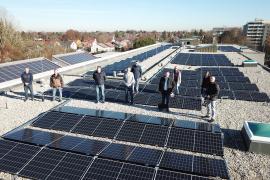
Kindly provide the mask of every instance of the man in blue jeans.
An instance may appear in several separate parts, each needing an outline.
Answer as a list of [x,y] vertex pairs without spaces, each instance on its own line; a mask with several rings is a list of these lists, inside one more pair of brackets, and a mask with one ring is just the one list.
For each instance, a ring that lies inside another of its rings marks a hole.
[[[106,80],[106,75],[104,71],[102,71],[101,66],[98,66],[96,71],[93,74],[93,78],[95,82],[96,88],[96,103],[102,102],[100,103],[105,103],[105,92],[104,94],[105,89],[104,85]],[[101,102],[100,100],[101,98]]]
[[34,99],[33,90],[33,86],[32,84],[33,80],[33,76],[28,67],[24,69],[26,70],[22,73],[21,78],[22,82],[24,86],[25,97],[24,101],[27,101],[28,99],[28,90],[30,91],[31,97],[32,102]]

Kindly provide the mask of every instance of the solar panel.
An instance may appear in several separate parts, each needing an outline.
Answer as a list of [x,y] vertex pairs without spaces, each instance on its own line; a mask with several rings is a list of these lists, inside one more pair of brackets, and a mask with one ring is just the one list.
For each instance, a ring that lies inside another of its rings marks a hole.
[[165,152],[162,159],[160,163],[160,167],[165,169],[168,170],[181,171],[179,172],[191,173],[197,175],[205,176],[209,177],[220,177],[225,179],[229,179],[228,171],[224,160],[220,159],[208,158],[196,156],[188,154],[183,154],[171,152]]
[[51,143],[54,141],[58,140],[60,138],[64,136],[60,134],[59,134],[42,131],[31,129],[25,128],[27,129],[23,129],[13,132],[12,132],[4,136],[5,139],[13,140],[31,144],[38,145],[46,145]]
[[73,154],[67,153],[61,161],[53,171],[49,174],[48,175],[47,179],[80,179],[80,178],[87,169],[91,162],[93,158],[88,156],[84,156]]
[[94,160],[94,161],[87,172],[83,178],[84,179],[103,179],[113,180],[117,179],[118,175],[122,168],[123,164],[123,163],[115,161],[102,159],[100,158],[98,158]]
[[42,116],[36,120],[32,123],[32,126],[37,127],[48,129],[52,126],[60,119],[66,114],[64,113],[53,111],[51,112],[47,112],[44,116]]
[[[16,145],[10,143],[6,141],[1,141],[1,146],[2,144],[0,151],[1,149],[1,154],[4,153],[5,153],[0,160],[0,171],[4,172],[8,172],[14,174],[21,170],[27,162],[28,163],[31,159],[40,149],[39,147],[18,143],[14,144]],[[9,150],[8,151],[8,152],[5,151]]]
[[67,63],[73,65],[71,64],[75,64],[88,61],[96,59],[96,57],[92,55],[91,54],[86,52],[81,52],[83,53],[78,53],[65,55],[61,56],[53,57],[56,58],[57,58]]
[[80,153],[88,155],[93,155],[93,156],[97,154],[109,144],[109,142],[83,138],[70,136],[65,136],[61,138],[48,145],[48,147],[58,149]]
[[69,132],[73,127],[74,126],[78,123],[79,123],[83,116],[84,115],[72,114],[66,113],[66,114],[49,128],[56,130]]
[[168,132],[168,128],[169,127],[165,126],[149,125],[151,124],[147,125],[146,125],[140,140],[140,143],[153,145],[157,146],[161,146],[161,147],[165,145],[165,143],[167,136]]
[[85,116],[74,128],[71,132],[73,133],[77,133],[87,135],[92,135],[93,133],[101,122],[102,122],[102,120],[95,117],[87,116]]
[[111,138],[112,140],[115,136],[120,127],[121,127],[122,121],[115,120],[111,120],[103,119],[96,129],[95,130],[93,134],[93,136],[104,137]]
[[253,101],[260,102],[269,102],[270,100],[267,94],[266,93],[252,92],[250,94],[253,100]]
[[23,61],[23,62],[18,64],[8,65],[2,64],[6,66],[4,66],[0,67],[0,83],[11,80],[20,78],[22,73],[23,73],[25,68],[28,67],[29,67],[31,73],[36,74],[59,68],[60,66],[57,65],[45,59],[41,59],[36,61],[27,62],[27,60]]
[[0,158],[1,160],[3,156],[11,150],[17,145],[17,143],[9,141],[4,140],[0,140]]
[[161,158],[162,152],[161,150],[152,149],[140,147],[136,147],[132,152],[130,155],[127,159],[127,161],[131,162],[148,166],[156,166]]
[[195,173],[202,175],[216,177],[220,177],[225,179],[229,179],[228,171],[226,165],[225,161],[220,159],[215,159],[202,157],[194,156],[193,163],[193,168]]
[[171,128],[171,129],[167,144],[167,147],[171,147],[171,148],[187,150],[192,150],[194,145],[194,139],[195,135],[194,131],[187,129],[175,128]]
[[45,179],[57,166],[64,158],[66,154],[65,152],[48,149],[43,149],[22,169],[19,173],[20,176],[32,178],[37,179]]
[[142,123],[132,122],[131,122],[128,121],[124,123],[116,138],[118,140],[126,141],[131,142],[139,142],[140,139],[144,130],[145,126],[146,125]]
[[174,120],[169,118],[157,117],[152,116],[151,119],[149,119],[148,123],[153,124],[165,126],[170,126],[173,122]]
[[176,149],[181,149],[185,150],[198,152],[202,153],[218,155],[223,156],[223,145],[222,134],[220,133],[213,133],[202,131],[178,128],[173,127],[171,129],[167,144],[167,148],[168,147]]
[[120,173],[117,179],[122,180],[135,180],[139,179],[144,180],[152,180],[154,176],[155,170],[154,168],[153,168],[142,166],[131,164],[127,164],[125,163],[122,168]]
[[123,144],[113,144],[115,143],[111,144],[103,151],[102,150],[101,154],[98,156],[103,157],[116,160],[122,160],[122,161],[127,159],[135,148],[135,146],[131,146]]
[[223,156],[223,143],[222,139],[221,134],[215,134],[206,132],[202,132],[196,131],[195,135],[194,151],[199,152],[203,152],[209,154],[211,154]]
[[159,165],[159,167],[171,170],[176,170],[182,172],[193,172],[192,161],[193,163],[193,155],[181,154],[179,153],[165,152],[161,161]]

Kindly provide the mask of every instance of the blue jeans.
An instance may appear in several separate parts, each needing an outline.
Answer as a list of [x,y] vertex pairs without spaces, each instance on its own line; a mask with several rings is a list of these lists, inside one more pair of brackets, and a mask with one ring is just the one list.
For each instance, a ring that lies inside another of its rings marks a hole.
[[53,102],[56,98],[56,93],[57,89],[58,89],[59,93],[59,99],[61,102],[62,98],[62,89],[60,86],[59,88],[54,88],[53,89]]
[[102,101],[105,101],[105,95],[104,91],[105,89],[104,85],[96,85],[96,98],[97,102],[99,102],[101,98]]
[[24,87],[25,97],[26,101],[28,98],[28,89],[30,91],[31,97],[33,100],[34,98],[33,92],[33,88],[32,84],[28,84],[26,85],[25,83]]
[[135,93],[138,93],[139,91],[139,86],[140,78],[136,79],[135,80]]
[[[126,85],[125,90],[125,97],[126,103],[129,103],[129,101],[132,105],[134,102],[134,86],[133,85],[128,87]],[[129,99],[129,95],[130,97],[130,102]]]

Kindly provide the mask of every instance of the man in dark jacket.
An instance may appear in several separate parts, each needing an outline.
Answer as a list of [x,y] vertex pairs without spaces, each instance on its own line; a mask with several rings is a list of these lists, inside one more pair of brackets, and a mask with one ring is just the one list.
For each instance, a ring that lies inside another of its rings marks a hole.
[[59,102],[63,101],[62,100],[62,89],[64,84],[62,76],[58,73],[57,68],[56,70],[55,68],[54,73],[50,78],[50,85],[53,89],[53,99],[51,100],[55,101],[56,96],[56,92],[58,89],[59,93]]
[[32,84],[33,80],[33,76],[28,67],[24,69],[26,70],[22,73],[21,78],[23,85],[24,85],[25,99],[24,101],[27,101],[28,99],[28,90],[30,91],[32,102],[34,98],[33,91],[33,86]]
[[166,72],[164,76],[162,77],[161,77],[159,85],[159,90],[162,96],[162,101],[161,106],[166,108],[169,113],[169,103],[170,97],[173,91],[174,87],[174,83],[172,79],[170,77],[170,72]]
[[[96,103],[100,103],[98,102],[104,103],[105,101],[105,92],[104,94],[105,89],[104,85],[106,80],[106,75],[104,71],[102,71],[101,66],[98,66],[96,71],[94,72],[93,76],[94,82],[95,80],[96,90]],[[101,102],[100,100],[101,98]]]
[[[210,77],[210,82],[206,88],[206,93],[207,109],[207,118],[210,118],[209,122],[213,122],[215,120],[216,114],[216,101],[218,97],[220,89],[218,84],[216,83],[214,75]],[[210,109],[211,111],[211,117],[210,114]]]
[[142,70],[141,65],[140,67],[138,60],[132,67],[131,71],[134,75],[135,81],[135,93],[138,93],[139,91],[139,84],[142,74]]

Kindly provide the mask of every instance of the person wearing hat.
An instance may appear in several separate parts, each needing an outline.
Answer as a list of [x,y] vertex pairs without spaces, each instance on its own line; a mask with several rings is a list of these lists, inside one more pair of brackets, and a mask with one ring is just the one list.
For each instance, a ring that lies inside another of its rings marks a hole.
[[[206,99],[205,97],[207,104],[206,102],[207,108],[207,115],[204,117],[209,118],[210,118],[209,122],[211,122],[215,121],[216,113],[216,101],[218,97],[220,89],[218,84],[217,84],[214,76],[211,76],[210,79],[210,81],[206,88]],[[211,110],[211,115],[210,113]]]
[[140,66],[138,61],[136,61],[136,62],[132,67],[131,71],[134,75],[135,80],[134,89],[135,93],[137,94],[139,91],[139,83],[142,76],[142,70],[141,66]]

